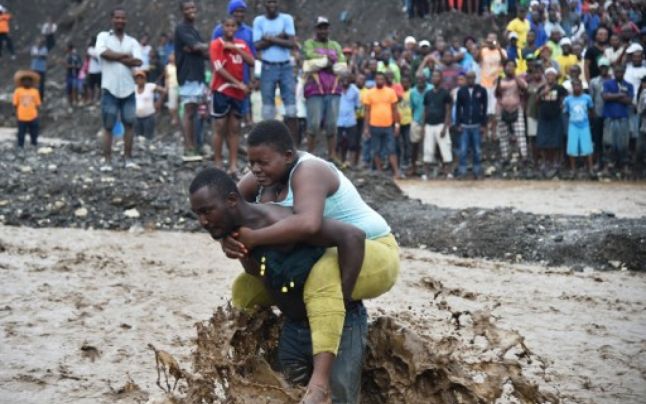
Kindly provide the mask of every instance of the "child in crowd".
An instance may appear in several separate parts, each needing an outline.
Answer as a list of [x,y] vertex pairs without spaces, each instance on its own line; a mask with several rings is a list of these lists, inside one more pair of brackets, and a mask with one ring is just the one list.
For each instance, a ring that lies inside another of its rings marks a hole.
[[359,89],[352,83],[353,79],[350,75],[343,75],[341,79],[342,92],[340,96],[339,107],[339,111],[337,121],[337,153],[343,166],[356,167],[358,163],[358,154],[361,138],[361,132],[358,133],[356,112],[361,107],[360,94]]
[[81,87],[81,81],[79,78],[79,74],[83,64],[82,60],[73,43],[69,43],[67,48],[66,65],[66,83],[68,102],[69,106],[73,106],[76,105],[79,99],[79,90]]
[[537,130],[538,122],[538,97],[540,88],[544,86],[545,82],[542,67],[540,63],[533,62],[528,63],[527,100],[527,107],[526,111],[527,117],[527,132],[528,154],[532,163],[537,164],[538,156],[536,145]]
[[135,81],[136,119],[134,127],[135,135],[144,137],[149,140],[153,139],[155,130],[155,115],[156,111],[155,98],[155,92],[164,93],[165,89],[153,83],[147,82],[147,73],[142,70],[138,70],[135,74]]
[[564,101],[564,111],[569,117],[567,136],[567,154],[569,157],[571,170],[573,176],[576,169],[576,157],[586,157],[586,162],[589,174],[593,176],[593,161],[592,159],[593,149],[589,117],[594,117],[593,103],[592,98],[587,94],[583,94],[583,86],[580,80],[573,80],[572,83],[573,94],[566,97]]
[[39,75],[32,71],[20,70],[13,76],[17,87],[13,95],[13,104],[16,110],[18,130],[17,134],[18,140],[18,148],[24,149],[25,134],[29,132],[32,146],[37,146],[37,141],[39,129],[38,110],[41,104],[41,100],[39,91],[33,87],[38,84],[39,79]]
[[639,92],[638,96],[637,111],[641,119],[641,123],[639,131],[639,136],[637,142],[636,164],[646,164],[646,93],[646,75],[641,79]]

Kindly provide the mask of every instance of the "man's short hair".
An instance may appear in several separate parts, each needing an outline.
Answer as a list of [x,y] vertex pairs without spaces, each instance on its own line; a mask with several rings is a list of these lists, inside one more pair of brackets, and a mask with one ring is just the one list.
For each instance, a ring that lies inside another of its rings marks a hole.
[[278,120],[266,120],[259,123],[253,128],[249,134],[247,143],[249,147],[253,147],[263,145],[267,145],[273,147],[279,152],[284,153],[290,150],[294,151],[295,149],[294,142],[286,125]]
[[116,6],[112,9],[111,16],[111,17],[115,17],[113,16],[117,13],[115,12],[121,11],[125,13],[126,13],[126,11],[125,7],[121,6]]
[[202,170],[194,178],[189,187],[189,194],[193,194],[205,186],[211,191],[215,193],[220,198],[224,198],[233,193],[239,195],[239,192],[235,182],[232,179],[227,173],[219,169],[210,167]]
[[180,0],[179,3],[179,7],[182,12],[185,5],[186,4],[191,3],[195,3],[195,0]]

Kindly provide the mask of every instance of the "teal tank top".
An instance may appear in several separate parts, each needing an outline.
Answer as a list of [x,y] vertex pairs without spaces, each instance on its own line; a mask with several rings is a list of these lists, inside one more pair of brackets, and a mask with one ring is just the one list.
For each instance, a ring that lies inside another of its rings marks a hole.
[[294,203],[293,194],[291,183],[292,176],[299,164],[305,161],[315,159],[319,160],[325,163],[338,175],[339,181],[339,187],[335,193],[327,197],[325,201],[323,218],[333,219],[348,224],[353,225],[365,232],[368,239],[376,239],[387,235],[391,233],[391,229],[383,217],[374,210],[364,201],[355,187],[347,177],[337,169],[335,165],[312,155],[308,153],[301,153],[299,160],[293,167],[288,180],[288,194],[284,200],[275,203],[279,205],[292,208]]

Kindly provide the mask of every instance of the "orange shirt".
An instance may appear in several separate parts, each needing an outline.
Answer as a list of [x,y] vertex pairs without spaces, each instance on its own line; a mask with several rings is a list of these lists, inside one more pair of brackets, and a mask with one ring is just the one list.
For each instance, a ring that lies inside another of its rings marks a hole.
[[394,118],[392,112],[392,106],[398,102],[398,98],[394,90],[388,87],[378,88],[376,87],[369,90],[362,101],[365,105],[370,106],[370,120],[369,125],[376,127],[391,127],[394,123]]
[[9,22],[11,18],[11,14],[7,13],[4,13],[0,14],[0,34],[5,34],[9,33],[10,29]]
[[13,94],[13,103],[16,108],[17,116],[19,121],[27,122],[32,121],[38,117],[38,107],[42,104],[38,90],[34,88],[30,88],[18,87]]

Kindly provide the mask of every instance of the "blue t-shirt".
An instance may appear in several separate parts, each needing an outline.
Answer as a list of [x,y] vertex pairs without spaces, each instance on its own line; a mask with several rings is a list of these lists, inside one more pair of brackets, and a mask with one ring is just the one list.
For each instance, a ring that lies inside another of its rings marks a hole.
[[433,84],[427,84],[426,88],[422,93],[418,90],[417,86],[411,87],[410,102],[413,115],[413,120],[422,126],[424,123],[424,98],[427,92],[433,89]]
[[[627,118],[629,114],[629,105],[620,102],[612,101],[606,101],[604,104],[603,113],[604,117],[614,119],[623,118]],[[615,94],[621,92],[627,94],[632,99],[634,94],[632,85],[624,80],[620,84],[614,79],[604,81],[603,88],[603,93]]]
[[361,107],[360,97],[360,93],[355,84],[351,84],[348,89],[343,91],[340,96],[338,117],[337,120],[337,126],[342,127],[351,127],[356,126],[356,110]]
[[[269,19],[264,15],[257,16],[254,20],[253,25],[253,42],[259,41],[265,36],[277,36],[282,34],[286,34],[290,36],[295,36],[295,30],[293,17],[289,14],[279,13],[277,17],[273,19]],[[262,59],[266,61],[276,63],[290,61],[290,49],[274,45],[262,51]]]
[[548,38],[546,32],[542,23],[535,24],[534,22],[530,21],[530,29],[534,31],[535,31],[536,37],[534,44],[535,46],[540,48],[542,46],[547,42]]
[[589,111],[593,106],[592,98],[587,94],[582,94],[579,96],[570,95],[565,98],[564,102],[565,112],[569,114],[569,123],[578,127],[589,127]]
[[[247,45],[251,51],[253,56],[256,57],[256,50],[253,39],[253,32],[250,26],[242,24],[233,36],[237,39],[243,40]],[[215,27],[212,34],[211,41],[212,41],[223,36],[223,29],[221,24]],[[248,64],[244,63],[244,74],[243,79],[244,83],[248,83],[250,78],[250,68]]]

